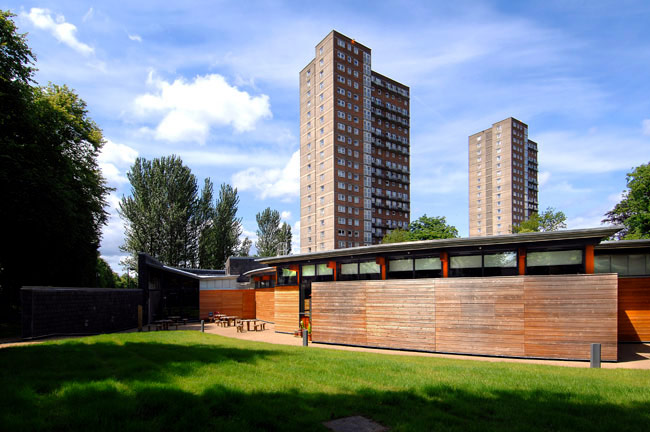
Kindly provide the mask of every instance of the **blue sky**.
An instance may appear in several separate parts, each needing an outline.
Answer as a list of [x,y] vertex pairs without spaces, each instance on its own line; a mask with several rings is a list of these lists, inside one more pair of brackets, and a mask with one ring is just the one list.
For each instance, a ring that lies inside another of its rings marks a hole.
[[605,212],[613,207],[625,186],[625,174],[650,158],[650,1],[583,1],[497,2],[493,1],[307,2],[207,1],[168,5],[157,2],[82,2],[60,1],[4,1],[0,8],[14,11],[20,32],[28,32],[28,42],[37,57],[38,83],[67,84],[80,94],[108,142],[100,159],[105,176],[116,190],[110,200],[111,223],[105,228],[100,252],[118,272],[124,226],[114,210],[119,198],[130,193],[125,175],[136,156],[151,158],[178,153],[200,181],[209,176],[216,185],[227,181],[238,188],[241,200],[239,213],[246,234],[255,239],[255,214],[268,206],[277,209],[294,228],[294,249],[299,239],[298,160],[298,73],[314,56],[314,45],[334,28],[373,49],[373,69],[411,87],[412,220],[423,214],[445,216],[465,237],[468,233],[467,137],[511,115],[528,124],[530,138],[539,143],[540,208],[551,206],[567,213],[569,228],[597,227]]

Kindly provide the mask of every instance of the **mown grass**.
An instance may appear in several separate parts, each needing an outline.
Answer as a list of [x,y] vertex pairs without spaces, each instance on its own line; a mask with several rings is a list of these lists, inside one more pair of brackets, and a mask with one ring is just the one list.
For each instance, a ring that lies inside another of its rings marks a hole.
[[45,430],[122,431],[182,431],[325,430],[321,422],[349,415],[365,415],[395,430],[469,431],[510,430],[533,431],[560,430],[606,431],[621,430],[650,430],[650,372],[637,370],[597,370],[534,365],[398,356],[273,345],[230,339],[198,332],[180,331],[106,335],[10,348],[0,350],[0,430],[13,431]]

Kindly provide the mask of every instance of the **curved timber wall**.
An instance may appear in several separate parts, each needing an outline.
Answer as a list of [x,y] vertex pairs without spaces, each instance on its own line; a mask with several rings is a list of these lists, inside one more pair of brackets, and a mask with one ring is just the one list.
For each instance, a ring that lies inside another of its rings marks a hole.
[[602,360],[617,361],[617,274],[599,274],[594,275],[521,276],[474,278],[450,278],[312,283],[312,336],[314,342],[355,345],[361,346],[484,355],[589,360],[591,343],[602,343]]

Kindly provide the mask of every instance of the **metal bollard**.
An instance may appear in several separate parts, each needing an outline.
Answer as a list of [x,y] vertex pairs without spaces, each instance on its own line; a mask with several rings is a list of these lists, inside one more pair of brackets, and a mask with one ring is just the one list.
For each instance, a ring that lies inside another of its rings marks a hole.
[[308,330],[303,330],[303,346],[308,346]]
[[591,350],[590,355],[591,353],[590,362],[590,368],[600,368],[601,366],[601,344],[597,343],[592,343],[591,346]]
[[201,320],[201,332],[204,332],[204,320]]

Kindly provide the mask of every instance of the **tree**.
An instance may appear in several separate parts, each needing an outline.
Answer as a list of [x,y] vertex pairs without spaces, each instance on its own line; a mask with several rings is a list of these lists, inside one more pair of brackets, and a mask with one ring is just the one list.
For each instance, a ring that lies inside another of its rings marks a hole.
[[623,195],[621,201],[610,211],[605,214],[605,219],[601,222],[624,226],[624,229],[614,236],[619,239],[645,239],[650,238],[650,163],[638,166],[626,176],[627,186],[627,190],[623,191]]
[[146,252],[168,266],[195,267],[198,260],[198,242],[203,215],[198,209],[201,209],[196,178],[178,156],[173,155],[168,157],[157,158],[151,161],[138,157],[127,176],[131,184],[131,196],[122,198],[119,207],[119,214],[126,223],[125,242],[121,249],[135,257],[138,252]]
[[236,255],[242,257],[246,257],[250,256],[250,249],[252,245],[252,242],[247,236],[241,243],[240,247]]
[[288,255],[291,253],[292,243],[292,239],[291,226],[285,222],[283,222],[278,234],[278,254],[283,255]]
[[512,225],[512,232],[515,233],[538,232],[542,232],[557,231],[561,229],[566,229],[566,215],[561,211],[556,211],[553,207],[549,207],[541,213],[534,213],[526,220],[517,225]]
[[89,117],[85,102],[71,89],[53,84],[43,88],[33,85],[34,57],[28,47],[24,35],[17,34],[11,13],[0,11],[0,200],[0,305],[14,316],[18,309],[19,288],[23,285],[95,286],[97,279],[97,252],[101,235],[101,227],[106,223],[107,214],[104,209],[109,191],[98,167],[97,158],[104,142],[101,130]]
[[104,288],[115,288],[116,282],[119,278],[117,274],[113,272],[109,264],[102,258],[98,256],[97,261],[97,287]]
[[402,229],[395,229],[390,232],[383,237],[382,242],[383,244],[392,243],[399,243],[404,242],[413,241],[412,235],[410,231]]
[[224,268],[227,259],[231,256],[238,254],[240,240],[239,239],[242,232],[241,219],[236,217],[238,209],[239,199],[236,188],[224,183],[220,188],[219,196],[214,207],[213,211],[209,212],[210,219],[208,224],[202,231],[200,242],[200,265],[204,268]]
[[268,208],[256,215],[258,226],[257,234],[258,238],[256,245],[258,256],[275,256],[281,253],[289,254],[291,250],[291,243],[292,239],[291,228],[287,223],[280,224],[280,215],[278,211]]
[[428,217],[426,214],[409,224],[408,230],[396,229],[387,234],[382,241],[382,243],[392,243],[412,241],[451,238],[455,238],[459,237],[457,229],[453,226],[447,224],[445,217]]
[[429,217],[425,214],[409,225],[409,230],[412,234],[414,240],[423,240],[438,239],[455,238],[459,237],[458,230],[453,226],[447,224],[445,217]]

